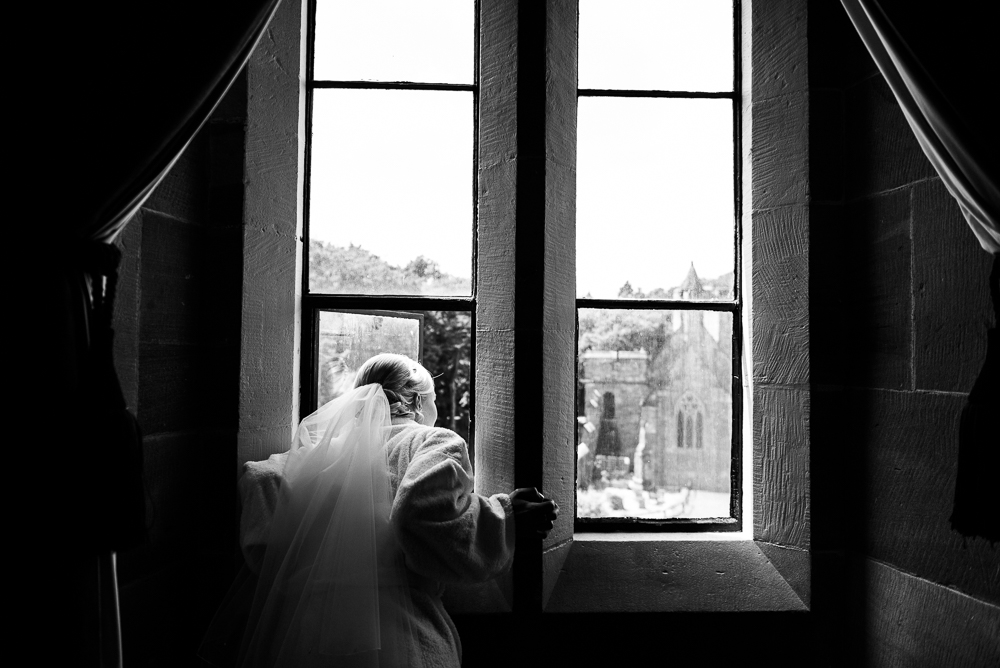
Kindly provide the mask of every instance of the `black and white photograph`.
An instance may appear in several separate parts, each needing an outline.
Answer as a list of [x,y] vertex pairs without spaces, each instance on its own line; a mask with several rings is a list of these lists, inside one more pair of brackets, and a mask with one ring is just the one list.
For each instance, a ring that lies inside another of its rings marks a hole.
[[10,468],[29,500],[30,537],[13,532],[31,605],[18,617],[44,639],[12,652],[13,664],[119,668],[457,668],[594,666],[996,668],[1000,663],[1000,120],[995,101],[1000,23],[993,3],[965,0],[937,5],[883,0],[154,0],[38,7],[25,27],[39,39],[28,98],[41,123],[23,172],[49,192],[21,196],[37,210],[41,270],[10,277],[40,297],[29,362],[29,446],[44,463],[44,485],[30,459]]

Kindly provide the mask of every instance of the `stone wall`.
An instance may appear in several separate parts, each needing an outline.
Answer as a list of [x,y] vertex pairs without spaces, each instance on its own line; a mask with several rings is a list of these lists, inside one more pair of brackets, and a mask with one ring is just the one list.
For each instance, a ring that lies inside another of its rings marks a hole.
[[[919,147],[889,89],[839,6],[816,8],[810,20],[812,214],[810,224],[810,276],[811,361],[813,373],[813,469],[830,472],[813,478],[815,546],[819,551],[844,546],[853,567],[859,657],[875,665],[987,665],[985,656],[1000,657],[995,625],[1000,622],[1000,579],[995,566],[1000,558],[998,547],[980,539],[966,539],[949,528],[957,463],[959,414],[984,358],[986,331],[992,320],[987,284],[992,258],[983,251]],[[964,620],[960,626],[947,621],[956,614]]]
[[117,240],[124,253],[115,314],[116,362],[126,399],[142,424],[150,544],[118,555],[124,658],[129,665],[196,665],[193,652],[234,575],[237,503],[232,476],[238,417],[243,205],[244,126],[246,115],[246,79],[242,75],[172,170]]

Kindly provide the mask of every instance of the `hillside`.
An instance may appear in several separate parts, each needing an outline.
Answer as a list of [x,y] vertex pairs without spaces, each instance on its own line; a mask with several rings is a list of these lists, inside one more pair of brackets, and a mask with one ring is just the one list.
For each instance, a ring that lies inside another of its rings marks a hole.
[[453,276],[441,271],[436,262],[419,256],[404,267],[393,266],[376,255],[358,246],[342,247],[320,241],[311,241],[309,257],[310,291],[343,294],[450,295],[471,295],[471,280]]

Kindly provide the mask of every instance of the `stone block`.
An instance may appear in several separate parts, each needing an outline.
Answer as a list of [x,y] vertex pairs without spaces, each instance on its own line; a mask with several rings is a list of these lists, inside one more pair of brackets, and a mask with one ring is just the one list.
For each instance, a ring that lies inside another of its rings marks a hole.
[[200,223],[208,221],[209,204],[210,164],[208,158],[208,136],[203,127],[195,136],[171,169],[144,204],[144,208],[162,213],[187,222]]
[[209,343],[216,345],[235,345],[239,340],[239,324],[241,303],[242,233],[239,229],[209,229],[181,222],[153,211],[144,211],[143,221],[141,307],[141,339],[146,342]]
[[809,223],[808,206],[795,206],[754,212],[752,228],[754,253],[753,280],[753,320],[754,380],[759,383],[804,384],[809,382]]
[[838,315],[844,319],[842,350],[844,363],[843,380],[846,384],[909,390],[911,382],[911,334],[912,330],[911,287],[910,198],[906,190],[892,192],[846,206],[844,212],[844,253],[839,259],[837,274],[842,280],[842,288],[846,293],[844,312]]
[[843,93],[836,90],[815,90],[810,90],[809,117],[809,184],[812,203],[821,202],[841,203],[844,196],[844,118]]
[[842,71],[842,79],[844,87],[854,85],[874,77],[882,78],[877,66],[840,3],[828,3],[834,5],[843,15],[844,24],[843,39],[841,43],[840,64]]
[[987,329],[994,325],[988,285],[992,256],[983,250],[966,223],[956,202],[938,179],[917,184],[913,189],[914,359],[915,384],[917,389],[969,392],[985,359]]
[[[287,451],[290,447],[293,435],[291,415],[285,423],[277,422],[271,426],[266,426],[253,429],[241,429],[237,437],[236,456],[236,467],[233,479],[237,480],[244,472],[243,465],[249,461],[264,461],[271,455]],[[231,457],[230,464],[234,463]]]
[[114,352],[115,366],[126,403],[132,411],[136,411],[138,400],[138,373],[139,359],[138,350],[140,331],[142,220],[143,216],[141,210],[117,237],[116,244],[122,252],[122,258],[118,270],[117,294],[115,300],[113,321],[112,326],[115,332],[114,343]]
[[752,200],[754,211],[792,204],[804,204],[808,202],[809,194],[808,128],[809,94],[803,90],[752,104],[753,128],[751,140],[751,158],[753,174]]
[[560,506],[561,514],[553,530],[543,544],[548,547],[572,538],[573,532],[573,511],[575,500],[576,430],[576,394],[575,323],[571,320],[569,329],[546,330],[543,337],[545,350],[543,363],[544,423],[541,445],[544,449],[542,461],[542,491]]
[[[477,493],[484,494],[507,493],[514,489],[514,436],[512,427],[515,418],[514,403],[514,333],[509,330],[496,331],[481,328],[481,323],[477,319],[476,344],[476,372],[478,377],[491,379],[489,383],[479,383],[476,387],[474,423],[475,427],[476,459],[475,464]],[[536,442],[541,441],[539,432]]]
[[809,391],[765,387],[757,386],[754,391],[753,416],[753,448],[754,539],[780,545],[808,549],[810,545],[810,501],[809,497],[810,455],[810,422]]
[[149,497],[150,541],[156,549],[212,550],[227,551],[232,549],[236,541],[238,497],[231,466],[232,456],[236,446],[236,434],[234,428],[229,430],[208,430],[198,433],[189,432],[148,435],[143,442],[146,491]]
[[866,665],[876,668],[887,666],[933,666],[943,668],[986,668],[1000,664],[1000,608],[966,596],[868,558],[865,563],[865,594],[864,605]]
[[208,225],[215,227],[243,227],[245,134],[243,124],[214,122],[204,127],[209,137],[209,157],[211,169],[210,178]]
[[831,387],[814,385],[810,398],[810,490],[811,544],[814,550],[844,550],[849,545],[859,543],[860,529],[857,518],[863,517],[863,505],[858,493],[863,484],[856,463],[863,453],[863,444],[857,424],[864,419],[864,402],[859,393]]
[[845,91],[845,110],[846,150],[845,154],[846,176],[845,182],[846,196],[850,200],[885,192],[917,181],[935,176],[935,171],[920,147],[895,98],[881,75],[869,78]]
[[[138,666],[192,666],[202,662],[195,657],[204,634],[235,575],[231,547],[224,551],[207,552],[188,548],[157,554],[157,564],[140,579],[120,583],[119,598],[121,617],[122,652],[130,664]],[[132,555],[132,551],[119,555],[119,566],[124,567]]]
[[791,587],[808,608],[811,603],[811,566],[810,551],[797,548],[776,545],[760,541],[754,541],[756,545]]
[[231,427],[236,429],[239,384],[234,382],[238,375],[238,347],[232,346],[226,349],[215,346],[145,343],[139,346],[140,362],[138,417],[145,434]]
[[637,541],[633,540],[574,540],[562,565],[546,606],[547,613],[619,613],[694,612],[805,611],[807,607],[753,541]]
[[805,91],[808,87],[810,49],[807,40],[807,3],[803,0],[780,0],[773,2],[755,3],[752,8],[752,67],[755,72],[766,72],[766,76],[754,75],[752,96],[754,100],[760,101],[794,92]]
[[211,116],[211,122],[245,123],[247,114],[247,71],[244,67],[233,81],[229,89],[220,101]]
[[[857,70],[849,70],[845,63],[845,53],[849,50],[848,40],[852,39],[864,48],[846,12],[840,3],[830,2],[810,3],[808,10],[808,62],[810,90],[814,92],[820,89],[842,89],[850,77],[858,76]],[[868,58],[873,68],[873,62]]]
[[853,321],[847,317],[856,294],[848,282],[852,270],[845,268],[847,261],[848,234],[843,223],[845,213],[842,205],[813,203],[809,208],[809,318],[810,372],[813,383],[843,383],[847,367],[847,332]]
[[966,539],[950,529],[949,517],[952,511],[958,454],[959,419],[965,398],[960,395],[882,391],[866,392],[866,414],[859,416],[863,431],[858,435],[867,448],[860,464],[864,467],[866,508],[861,520],[867,523],[865,553],[871,557],[931,581],[951,587],[1000,606],[1000,578],[996,566],[1000,558],[1000,546],[992,545],[983,539]]

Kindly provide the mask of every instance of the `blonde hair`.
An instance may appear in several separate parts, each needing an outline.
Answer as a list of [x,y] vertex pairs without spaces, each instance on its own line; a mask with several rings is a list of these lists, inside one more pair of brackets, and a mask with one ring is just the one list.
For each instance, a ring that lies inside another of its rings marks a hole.
[[360,366],[357,372],[355,387],[376,383],[380,384],[389,402],[392,416],[413,418],[419,421],[422,417],[419,397],[423,395],[434,395],[434,385],[432,377],[422,365],[403,355],[390,353],[383,353],[373,356]]

